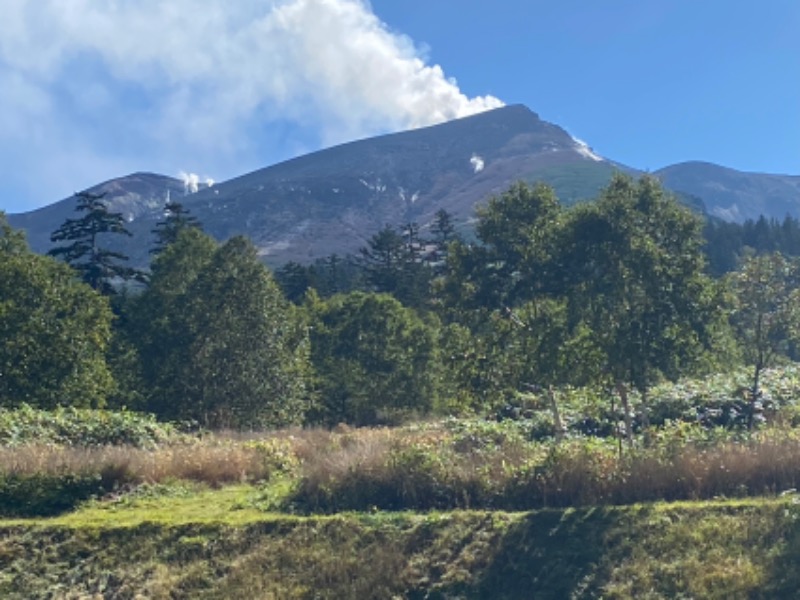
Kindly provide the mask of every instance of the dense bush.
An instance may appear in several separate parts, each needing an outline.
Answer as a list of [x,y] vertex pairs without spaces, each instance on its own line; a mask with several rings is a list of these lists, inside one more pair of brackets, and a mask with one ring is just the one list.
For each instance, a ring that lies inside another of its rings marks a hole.
[[69,408],[60,407],[51,411],[39,410],[23,404],[21,408],[10,410],[0,409],[0,445],[15,445],[35,443],[82,446],[123,445],[138,447],[151,447],[175,437],[178,433],[173,424],[157,422],[153,416],[125,411],[115,411]]
[[113,389],[113,381],[106,362],[106,352],[111,334],[112,313],[108,301],[86,285],[77,281],[73,270],[51,258],[37,255],[30,251],[21,239],[16,242],[11,241],[4,217],[0,212],[0,341],[0,406],[13,407],[26,403],[45,408],[52,408],[61,403],[84,407],[104,406],[108,393]]
[[80,473],[66,472],[64,473],[0,473],[0,515],[7,517],[23,517],[50,516],[65,512],[91,497],[105,493],[111,489],[111,481],[103,478],[101,474],[90,472]]
[[334,296],[325,302],[311,295],[306,305],[310,320],[311,358],[316,374],[320,400],[318,410],[311,417],[317,421],[332,424],[343,422],[360,425],[398,422],[411,415],[428,413],[437,401],[437,357],[435,327],[389,295],[355,292],[350,294]]

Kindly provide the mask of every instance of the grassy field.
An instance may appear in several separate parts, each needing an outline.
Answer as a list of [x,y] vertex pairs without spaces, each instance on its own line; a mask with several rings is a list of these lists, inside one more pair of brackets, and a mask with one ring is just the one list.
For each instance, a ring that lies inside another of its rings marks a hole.
[[796,399],[800,378],[793,367],[767,376],[762,420],[753,432],[742,427],[741,381],[684,382],[657,391],[649,401],[651,426],[638,426],[631,448],[614,429],[619,420],[599,395],[576,389],[561,396],[565,435],[557,440],[536,398],[526,398],[519,420],[445,419],[389,428],[296,429],[261,433],[206,432],[160,424],[147,416],[99,411],[0,411],[0,598],[791,598],[800,587],[800,495],[800,434]]
[[57,518],[7,521],[0,524],[0,595],[4,598],[633,598],[790,598],[800,586],[800,573],[794,568],[800,556],[800,510],[794,498],[642,504],[628,506],[550,509],[522,512],[480,511],[347,513],[327,516],[298,516],[265,512],[257,508],[261,495],[255,487],[238,485],[218,489],[179,489],[117,503],[97,503]]

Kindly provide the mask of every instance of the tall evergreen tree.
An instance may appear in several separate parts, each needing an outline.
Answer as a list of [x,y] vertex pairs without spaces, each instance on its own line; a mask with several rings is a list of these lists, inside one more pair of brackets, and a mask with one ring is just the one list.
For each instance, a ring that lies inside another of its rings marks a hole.
[[452,241],[458,238],[452,216],[449,212],[444,209],[440,209],[435,213],[434,220],[431,226],[431,231],[434,243],[439,247],[443,249]]
[[410,222],[401,233],[388,225],[370,238],[366,247],[360,249],[360,264],[371,291],[378,293],[389,293],[407,306],[422,307],[427,298],[431,274],[427,264],[420,259],[421,242],[418,236],[419,227],[415,224]]
[[360,264],[365,274],[365,278],[375,292],[382,293],[394,293],[399,286],[405,255],[406,246],[402,235],[392,227],[387,225],[367,241],[367,245],[359,250]]
[[150,231],[155,237],[154,247],[150,251],[151,254],[159,254],[169,245],[175,242],[180,232],[186,228],[193,228],[202,229],[202,226],[198,219],[189,212],[181,203],[174,201],[166,202],[165,209],[165,216],[164,220],[157,223],[155,229]]
[[110,212],[103,199],[105,194],[94,194],[87,192],[76,193],[77,202],[76,211],[84,213],[80,219],[67,219],[51,236],[51,242],[70,242],[66,245],[54,247],[48,254],[62,259],[78,272],[82,280],[96,290],[108,296],[116,292],[112,282],[116,280],[127,280],[142,276],[139,272],[120,263],[129,260],[126,255],[101,247],[102,235],[109,234],[131,236],[121,213]]

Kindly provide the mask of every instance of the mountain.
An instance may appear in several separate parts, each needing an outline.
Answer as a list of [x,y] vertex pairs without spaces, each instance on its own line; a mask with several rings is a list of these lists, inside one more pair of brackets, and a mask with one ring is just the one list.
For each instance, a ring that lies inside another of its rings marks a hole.
[[591,197],[606,183],[615,168],[557,126],[544,121],[524,106],[512,106],[430,127],[353,142],[290,160],[231,180],[191,196],[185,204],[220,238],[242,233],[250,235],[268,262],[279,263],[289,260],[308,261],[334,253],[350,253],[365,245],[367,239],[386,224],[400,226],[413,221],[424,227],[431,222],[437,210],[444,208],[463,224],[473,216],[475,206],[520,179],[552,182],[567,201]]
[[673,191],[690,195],[702,199],[708,213],[725,220],[741,222],[747,219],[758,219],[761,215],[781,219],[788,214],[800,217],[800,176],[779,175],[743,172],[706,162],[684,162],[664,168],[654,173],[666,187]]
[[[148,256],[149,232],[163,216],[165,201],[171,197],[177,200],[185,194],[185,186],[181,180],[162,175],[147,173],[136,173],[131,175],[111,180],[88,189],[92,194],[103,194],[112,212],[121,212],[130,225],[137,224],[131,228],[135,234],[133,239],[127,239],[120,236],[110,236],[111,246],[135,257],[137,264],[145,264]],[[37,252],[44,253],[51,248],[50,235],[67,219],[81,218],[75,211],[76,200],[71,197],[30,212],[8,215],[9,223],[14,227],[25,230],[30,247]],[[142,241],[146,237],[147,241],[142,249]]]
[[[134,265],[147,265],[154,227],[163,217],[163,205],[168,198],[182,202],[203,224],[206,231],[220,240],[241,233],[253,239],[265,261],[275,266],[290,260],[306,262],[335,253],[342,254],[358,251],[372,235],[386,224],[399,227],[414,221],[425,230],[439,209],[448,210],[462,227],[468,227],[476,206],[520,179],[531,182],[542,181],[553,186],[560,199],[567,204],[596,196],[617,169],[636,175],[641,172],[601,157],[557,125],[546,122],[524,106],[514,105],[438,125],[344,144],[276,164],[187,195],[183,182],[163,175],[138,173],[103,183],[87,191],[106,194],[111,210],[124,213],[134,238],[112,237],[108,245],[131,256]],[[681,163],[654,173],[687,204],[731,221],[764,214],[782,218],[787,211],[800,216],[800,177],[744,173],[707,163]],[[26,230],[32,247],[42,253],[50,248],[49,234],[68,218],[75,218],[73,197],[38,210],[9,216],[11,225]]]
[[[168,193],[199,218],[207,232],[222,240],[241,233],[253,239],[267,263],[280,264],[288,260],[309,261],[331,254],[353,252],[386,223],[398,227],[413,221],[426,228],[439,208],[449,210],[463,225],[473,216],[474,207],[519,179],[550,182],[566,203],[595,196],[620,165],[604,160],[561,128],[544,121],[526,107],[516,105],[425,128],[353,142],[316,152],[247,174],[184,197],[184,185],[178,180],[158,175],[140,173],[106,182],[88,190],[94,193],[106,192],[111,210],[124,213],[134,234],[133,240],[115,239],[137,264],[146,263],[151,230],[162,217],[162,207]],[[66,218],[73,217],[74,200],[69,198],[33,212],[8,216],[12,225],[26,230],[33,249],[43,252],[50,247],[49,236]]]

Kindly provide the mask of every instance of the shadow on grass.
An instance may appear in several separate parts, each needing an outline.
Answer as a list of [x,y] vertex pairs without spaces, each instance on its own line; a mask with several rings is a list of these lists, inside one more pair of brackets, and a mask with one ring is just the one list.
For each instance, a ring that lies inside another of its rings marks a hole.
[[784,511],[782,523],[772,532],[772,543],[779,548],[777,555],[767,569],[763,588],[753,597],[762,598],[797,598],[800,593],[800,570],[798,566],[800,562],[800,504],[787,507]]
[[542,598],[566,599],[571,597],[600,596],[600,588],[607,578],[609,568],[608,554],[611,549],[616,559],[620,559],[628,552],[624,542],[627,519],[622,512],[611,508],[581,508],[583,509],[548,510],[532,513],[510,527],[490,565],[476,585],[477,598]]

